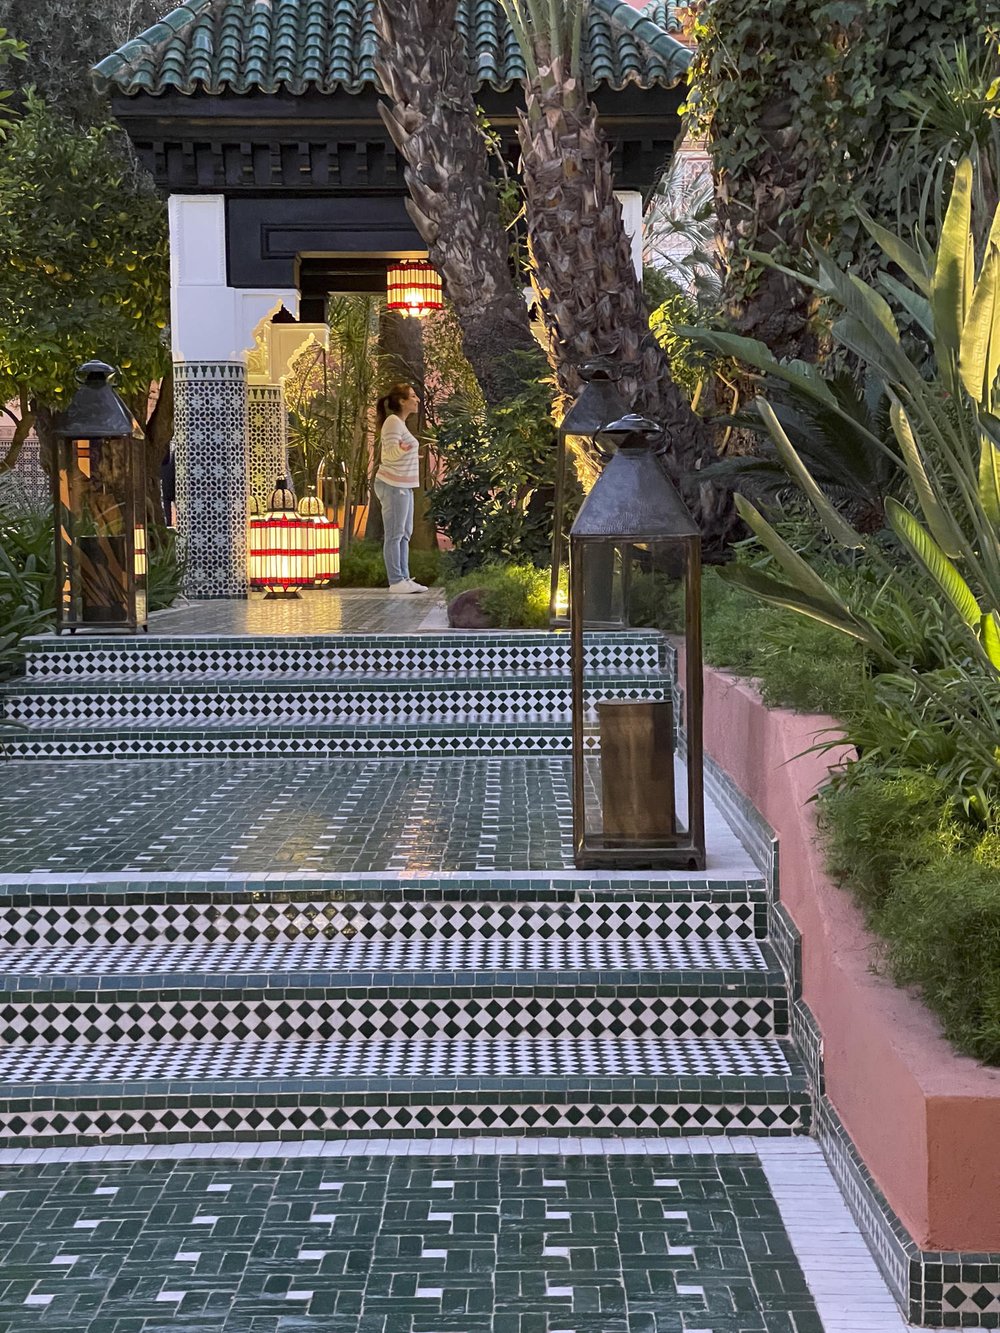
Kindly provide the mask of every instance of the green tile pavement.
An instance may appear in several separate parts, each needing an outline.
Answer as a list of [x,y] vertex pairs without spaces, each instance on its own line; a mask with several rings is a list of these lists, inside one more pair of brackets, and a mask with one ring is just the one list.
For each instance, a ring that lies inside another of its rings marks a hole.
[[55,1163],[0,1168],[0,1327],[12,1333],[369,1333],[824,1333],[758,1157],[736,1154],[722,1157],[684,1156],[380,1157]]

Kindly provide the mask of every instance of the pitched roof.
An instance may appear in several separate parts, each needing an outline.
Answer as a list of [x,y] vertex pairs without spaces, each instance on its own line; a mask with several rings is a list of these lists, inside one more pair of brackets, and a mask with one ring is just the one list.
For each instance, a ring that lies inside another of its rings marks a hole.
[[[95,77],[100,87],[124,93],[251,93],[358,92],[377,85],[374,64],[376,33],[373,17],[374,0],[188,0],[96,66]],[[620,0],[591,0],[584,47],[584,64],[589,88],[605,83],[618,90],[629,83],[644,88],[675,85],[684,76],[691,54],[660,25]],[[524,66],[515,39],[496,0],[459,0],[458,25],[465,35],[479,82],[501,92],[524,76]]]

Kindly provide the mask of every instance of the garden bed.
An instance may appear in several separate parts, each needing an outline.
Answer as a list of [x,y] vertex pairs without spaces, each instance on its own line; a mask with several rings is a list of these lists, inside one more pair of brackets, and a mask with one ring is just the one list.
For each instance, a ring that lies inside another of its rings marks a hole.
[[826,1091],[867,1166],[910,1235],[924,1249],[1000,1251],[1000,1071],[956,1053],[921,1000],[876,974],[879,943],[867,928],[855,899],[827,875],[810,798],[826,779],[830,767],[851,756],[847,750],[807,755],[820,734],[838,726],[834,719],[767,708],[750,682],[710,667],[705,670],[705,749],[772,827],[780,840],[781,900],[802,935],[803,998],[818,1023],[824,1043]]

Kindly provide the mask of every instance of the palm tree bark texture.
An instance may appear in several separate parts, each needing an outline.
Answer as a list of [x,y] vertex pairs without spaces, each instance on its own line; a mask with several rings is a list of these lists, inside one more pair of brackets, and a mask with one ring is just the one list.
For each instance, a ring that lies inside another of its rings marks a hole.
[[498,404],[521,388],[521,374],[508,356],[514,350],[538,354],[522,292],[515,282],[508,256],[509,246],[488,164],[487,149],[478,125],[472,75],[467,49],[456,22],[457,0],[377,0],[375,11],[379,37],[375,66],[390,105],[379,106],[387,128],[406,165],[407,209],[443,282],[460,324],[464,350],[490,406]]
[[649,314],[614,188],[610,148],[598,121],[597,113],[569,59],[545,44],[525,83],[525,109],[519,121],[528,236],[539,303],[548,332],[559,386],[567,397],[581,387],[576,367],[599,356],[616,359],[627,368],[619,384],[624,400],[665,427],[665,461],[701,528],[709,556],[720,553],[735,525],[731,493],[697,481],[698,469],[718,458],[709,428],[695,413],[673,379],[667,358],[650,331]]

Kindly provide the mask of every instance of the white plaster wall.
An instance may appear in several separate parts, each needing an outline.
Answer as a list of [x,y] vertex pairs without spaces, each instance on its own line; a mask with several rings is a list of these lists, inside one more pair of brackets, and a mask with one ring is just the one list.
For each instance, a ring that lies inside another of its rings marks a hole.
[[239,362],[254,345],[254,330],[262,319],[273,314],[282,303],[295,315],[298,311],[298,295],[295,290],[233,289],[227,285],[225,203],[223,195],[172,195],[169,202],[171,277],[171,331],[174,362]]

